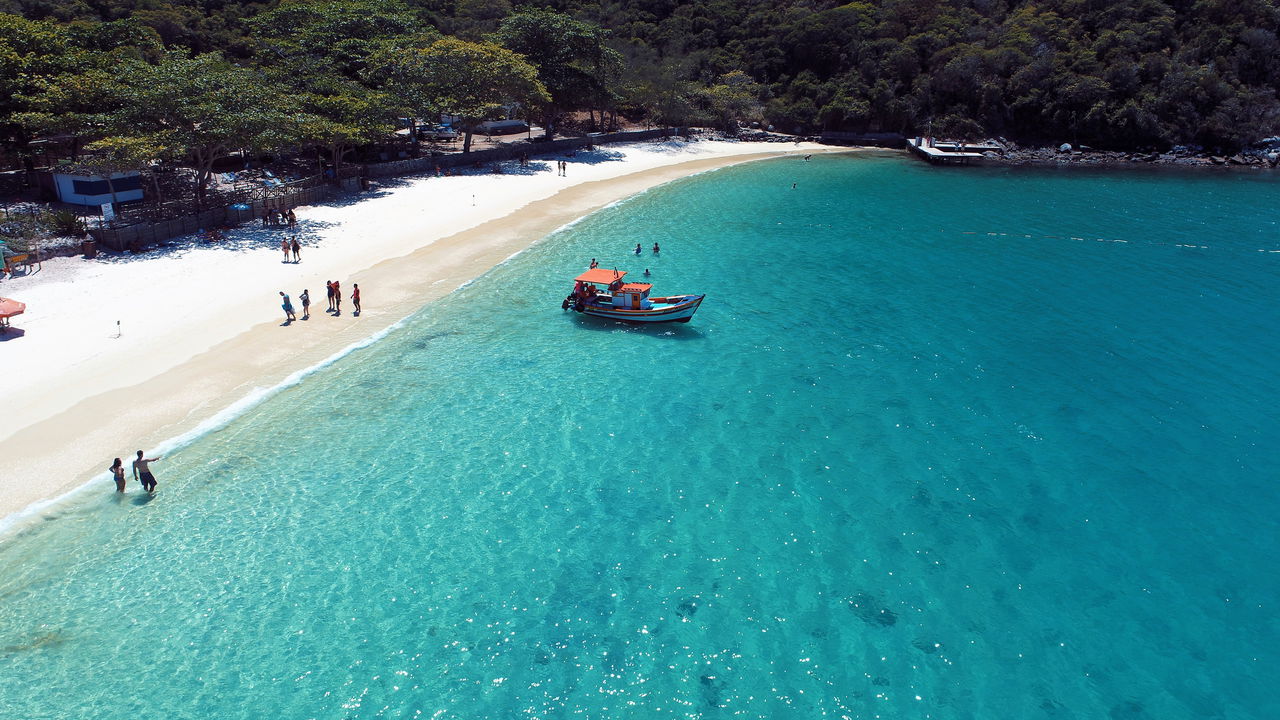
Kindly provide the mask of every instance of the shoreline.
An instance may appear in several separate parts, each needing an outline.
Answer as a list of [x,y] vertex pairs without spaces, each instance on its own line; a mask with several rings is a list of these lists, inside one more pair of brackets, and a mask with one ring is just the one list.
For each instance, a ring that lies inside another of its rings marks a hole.
[[[443,228],[433,233],[427,224],[442,218],[400,217],[396,212],[427,213],[406,203],[459,178],[405,178],[385,196],[344,198],[330,204],[303,208],[304,217],[318,217],[337,238],[304,249],[303,256],[328,255],[315,271],[303,265],[266,268],[230,282],[238,292],[223,293],[222,267],[187,268],[193,277],[177,279],[136,300],[164,330],[129,345],[135,331],[74,354],[60,354],[82,329],[65,317],[69,332],[30,362],[44,361],[45,382],[0,388],[0,403],[22,414],[8,412],[0,464],[0,534],[6,535],[35,519],[57,513],[59,507],[86,492],[111,492],[105,469],[115,455],[125,458],[137,447],[166,452],[224,424],[266,398],[354,350],[377,340],[410,316],[547,237],[553,231],[614,202],[677,179],[743,162],[802,154],[859,151],[806,144],[784,147],[759,143],[698,143],[688,144],[692,156],[649,157],[664,152],[659,145],[642,143],[624,148],[640,158],[624,157],[621,166],[568,166],[584,178],[547,192],[525,188],[533,197],[518,197],[480,209],[472,190],[497,183],[536,183],[532,178],[473,175],[453,189],[471,195],[471,209],[457,202],[458,191],[445,198]],[[316,293],[311,320],[283,328],[269,299],[283,274],[300,268],[340,278],[348,295],[352,282],[364,285],[364,317],[329,318],[321,313]],[[347,224],[373,225],[363,233],[371,245],[377,232],[398,230],[399,241],[372,248],[347,248],[341,253],[326,252],[324,243],[349,241]],[[63,314],[117,282],[110,271],[91,277],[71,277],[61,292],[89,294],[69,299]],[[184,307],[170,308],[174,291],[198,293],[211,282],[216,300],[196,314]],[[85,268],[124,267],[114,275],[136,277],[152,260],[145,256],[98,264],[67,258]],[[227,257],[240,265],[279,249],[267,246],[242,248]],[[42,341],[39,331],[0,344],[2,356],[17,342]],[[355,257],[368,263],[340,274],[338,268]],[[202,253],[204,259],[221,248],[180,250],[175,255]],[[391,217],[372,219],[375,204]],[[22,289],[5,287],[6,294],[21,295]],[[163,486],[163,464],[156,470]]]

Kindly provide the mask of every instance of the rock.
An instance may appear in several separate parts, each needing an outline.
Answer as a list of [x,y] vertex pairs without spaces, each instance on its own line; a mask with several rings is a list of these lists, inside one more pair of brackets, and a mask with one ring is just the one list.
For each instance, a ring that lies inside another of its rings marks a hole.
[[1237,154],[1229,158],[1228,162],[1235,165],[1244,165],[1248,163],[1242,155]]
[[1067,143],[1063,143],[1058,147],[1059,152],[1069,153],[1073,149],[1071,144]]
[[1214,163],[1219,165],[1226,164],[1227,160],[1221,156],[1213,156],[1209,159]]

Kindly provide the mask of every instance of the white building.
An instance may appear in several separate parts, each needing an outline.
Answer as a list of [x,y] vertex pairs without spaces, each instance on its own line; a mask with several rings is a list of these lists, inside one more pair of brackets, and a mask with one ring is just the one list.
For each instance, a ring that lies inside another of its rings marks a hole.
[[104,175],[78,174],[59,172],[51,172],[58,199],[63,202],[89,206],[100,206],[107,203],[138,201],[144,199],[141,174],[137,170],[110,174],[111,182]]

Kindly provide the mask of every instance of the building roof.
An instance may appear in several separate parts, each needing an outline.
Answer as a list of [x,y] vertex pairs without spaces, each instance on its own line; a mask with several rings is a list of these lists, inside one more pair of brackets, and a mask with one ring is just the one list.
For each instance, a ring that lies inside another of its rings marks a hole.
[[620,288],[619,292],[624,293],[646,293],[651,290],[652,285],[647,283],[626,283]]

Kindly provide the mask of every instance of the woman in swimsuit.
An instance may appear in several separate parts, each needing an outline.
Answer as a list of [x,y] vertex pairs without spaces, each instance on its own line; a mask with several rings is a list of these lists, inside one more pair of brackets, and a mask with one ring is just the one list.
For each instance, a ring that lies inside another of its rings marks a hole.
[[126,481],[121,458],[115,458],[114,462],[109,469],[113,474],[116,486],[116,490],[119,494],[125,492]]

